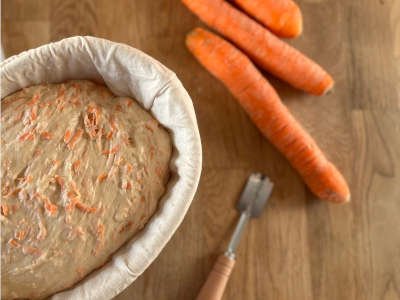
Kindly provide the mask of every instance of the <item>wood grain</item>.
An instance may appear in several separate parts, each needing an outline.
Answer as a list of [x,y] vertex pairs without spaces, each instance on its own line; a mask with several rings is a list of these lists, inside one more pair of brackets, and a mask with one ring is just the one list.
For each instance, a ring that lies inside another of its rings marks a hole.
[[239,248],[237,262],[229,283],[224,299],[258,299],[299,300],[319,299],[400,300],[400,33],[400,0],[299,0],[304,19],[304,34],[299,38],[289,42],[325,67],[336,78],[336,87],[332,94],[317,98],[297,91],[266,74],[294,115],[315,138],[328,157],[338,166],[350,183],[353,201],[347,205],[332,205],[315,199],[283,157],[263,138],[227,90],[198,64],[184,47],[186,32],[201,24],[178,0],[95,0],[4,0],[2,4],[2,40],[5,53],[9,56],[39,45],[74,35],[92,35],[129,44],[148,53],[175,71],[193,98],[203,143],[204,167],[198,192],[182,225],[157,259],[139,279],[115,299],[194,299],[218,255],[226,246],[238,216],[234,208],[247,176],[255,171],[266,173],[277,185],[265,211],[260,219],[250,222]]

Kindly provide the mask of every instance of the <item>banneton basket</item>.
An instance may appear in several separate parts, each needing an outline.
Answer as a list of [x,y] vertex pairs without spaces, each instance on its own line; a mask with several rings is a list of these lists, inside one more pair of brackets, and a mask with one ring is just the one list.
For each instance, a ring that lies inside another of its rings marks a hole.
[[201,173],[202,159],[201,143],[195,113],[190,97],[174,73],[157,61],[140,51],[129,46],[93,37],[72,37],[12,56],[0,64],[2,98],[22,88],[43,83],[56,83],[74,79],[87,79],[106,84],[115,95],[133,97],[163,125],[170,131],[174,144],[173,157],[170,164],[171,176],[168,186],[157,211],[142,231],[114,254],[111,261],[102,268],[94,272],[70,289],[51,296],[53,300],[68,299],[109,299],[117,295],[134,281],[155,259],[174,233],[186,214],[196,191]]

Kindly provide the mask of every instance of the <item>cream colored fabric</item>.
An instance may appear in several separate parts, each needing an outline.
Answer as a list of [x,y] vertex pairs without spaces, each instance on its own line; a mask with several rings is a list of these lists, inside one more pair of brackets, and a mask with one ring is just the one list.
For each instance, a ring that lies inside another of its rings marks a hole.
[[174,146],[173,157],[170,167],[172,176],[159,209],[142,231],[117,252],[106,266],[90,275],[72,289],[54,295],[51,299],[109,299],[116,295],[134,281],[149,265],[157,256],[180,224],[192,200],[198,184],[201,170],[201,144],[194,109],[190,98],[175,74],[147,55],[129,46],[91,37],[74,37],[13,56],[0,64],[1,72],[2,98],[22,88],[45,82],[53,83],[73,79],[88,79],[104,83],[118,96],[126,96],[134,98],[153,114],[161,124],[171,132]]

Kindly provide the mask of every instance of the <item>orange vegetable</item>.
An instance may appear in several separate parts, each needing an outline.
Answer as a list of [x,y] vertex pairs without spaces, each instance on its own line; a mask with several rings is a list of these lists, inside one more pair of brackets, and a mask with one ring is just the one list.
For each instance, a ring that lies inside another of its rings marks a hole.
[[20,136],[19,135],[19,139],[20,141],[33,140],[34,138],[34,134],[32,129],[30,132],[25,133]]
[[77,141],[81,138],[83,134],[83,130],[82,129],[78,129],[75,133],[74,135],[68,144],[68,148],[71,149],[73,148]]
[[41,136],[43,139],[47,139],[48,140],[52,138],[52,134],[48,132],[43,132],[41,135]]
[[271,142],[290,162],[295,169],[299,172],[305,182],[313,193],[322,199],[334,202],[346,202],[350,200],[350,193],[346,182],[334,165],[327,160],[312,138],[301,126],[282,103],[277,93],[257,69],[245,55],[231,44],[219,37],[205,30],[198,28],[191,32],[186,39],[187,46],[195,56],[213,75],[222,81],[239,102],[259,129]]
[[64,188],[64,181],[60,176],[56,175],[55,174],[55,178],[56,180],[59,184],[61,188]]
[[45,208],[51,215],[55,215],[55,214],[57,210],[57,206],[53,204],[49,203],[47,203],[46,205],[45,203]]
[[24,231],[20,231],[18,235],[18,239],[21,240],[22,240],[23,236],[24,238],[25,232]]
[[278,36],[290,38],[299,36],[302,31],[302,16],[299,7],[291,0],[233,0],[234,3],[267,27]]
[[317,64],[286,43],[282,41],[262,26],[247,16],[224,1],[206,0],[182,0],[186,5],[208,25],[216,30],[236,44],[246,52],[259,66],[295,87],[315,95],[321,95],[325,93],[333,87],[334,82],[331,76]]
[[67,129],[64,136],[64,143],[68,144],[68,142],[69,142],[71,138],[71,134],[72,134],[70,130],[68,129]]
[[3,211],[1,211],[4,216],[7,216],[9,211],[8,208],[9,207],[5,204],[1,204],[1,210]]
[[76,160],[73,164],[73,168],[76,173],[81,162],[80,160]]
[[105,173],[101,174],[98,176],[98,181],[101,182],[107,178],[107,174],[103,174]]
[[14,247],[17,248],[19,248],[21,246],[18,242],[13,239],[10,239],[8,243],[9,244]]
[[97,208],[93,207],[90,207],[78,201],[76,201],[75,206],[80,210],[84,212],[93,213],[97,211]]

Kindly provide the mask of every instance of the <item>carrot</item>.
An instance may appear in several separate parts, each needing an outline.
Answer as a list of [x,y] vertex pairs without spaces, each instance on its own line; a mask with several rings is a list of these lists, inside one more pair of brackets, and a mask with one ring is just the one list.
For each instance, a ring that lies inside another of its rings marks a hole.
[[74,173],[75,171],[76,173],[81,162],[80,160],[76,160],[73,164]]
[[55,214],[57,210],[57,206],[53,204],[49,203],[47,203],[46,205],[45,203],[45,208],[52,216],[55,215]]
[[53,136],[50,132],[43,132],[40,136],[44,139],[46,140],[50,140]]
[[25,133],[20,136],[19,135],[19,139],[20,141],[33,140],[34,138],[34,134],[32,129],[30,132]]
[[300,9],[292,0],[233,0],[233,2],[268,28],[277,35],[281,37],[291,38],[296,37],[302,33],[302,17]]
[[63,190],[65,183],[64,185],[64,181],[60,176],[56,175],[55,174],[55,178],[58,183]]
[[101,182],[107,178],[107,174],[102,173],[102,175],[101,173],[98,177],[98,182]]
[[8,214],[8,210],[9,212],[8,207],[6,204],[1,204],[1,206],[2,214],[5,216],[9,215]]
[[22,240],[23,236],[24,238],[25,232],[24,231],[20,231],[18,235],[18,239],[21,240]]
[[68,144],[68,148],[71,149],[73,148],[76,143],[81,137],[83,135],[83,131],[82,129],[78,129],[75,133],[74,135]]
[[121,145],[120,144],[116,144],[110,151],[111,154],[114,154],[120,149]]
[[70,130],[68,129],[67,129],[64,136],[64,143],[68,144],[68,142],[69,142],[71,138],[71,134],[72,134]]
[[236,44],[241,48],[262,68],[297,88],[316,95],[321,95],[325,93],[333,87],[334,82],[331,76],[317,64],[289,45],[279,39],[262,26],[247,16],[224,1],[206,0],[182,0],[186,5],[208,25],[216,30]]
[[76,201],[75,206],[80,210],[84,212],[93,213],[97,211],[97,208],[93,207],[90,207],[78,201]]
[[154,132],[153,128],[149,125],[147,124],[146,123],[145,128],[152,132]]
[[21,246],[18,242],[13,239],[11,239],[8,241],[8,245],[9,244],[14,247],[17,248],[19,248]]
[[346,182],[334,165],[327,160],[312,138],[294,118],[283,104],[274,89],[245,55],[231,44],[219,37],[205,30],[198,28],[191,32],[186,39],[187,46],[195,56],[213,75],[222,81],[243,107],[257,127],[288,160],[299,173],[312,192],[322,199],[334,202],[346,202],[350,200],[350,193]]

